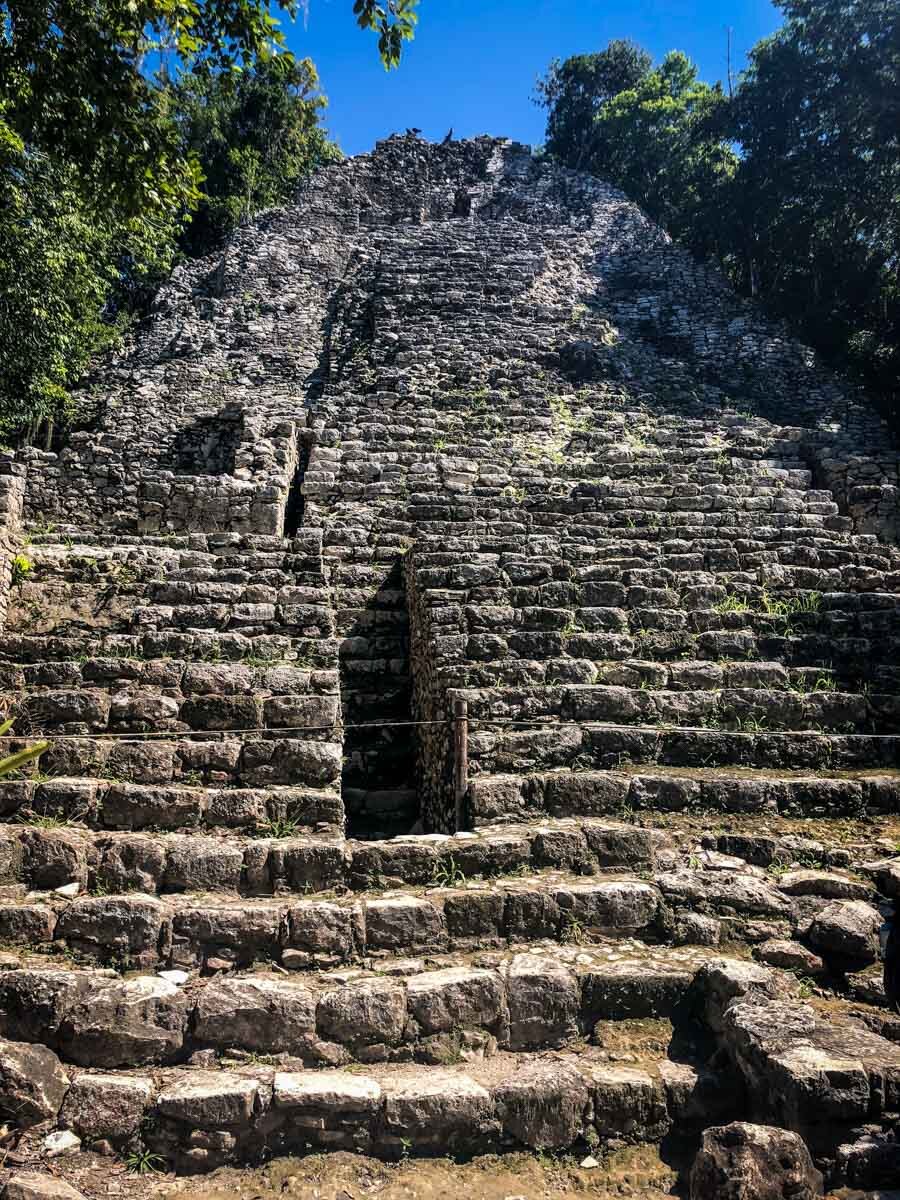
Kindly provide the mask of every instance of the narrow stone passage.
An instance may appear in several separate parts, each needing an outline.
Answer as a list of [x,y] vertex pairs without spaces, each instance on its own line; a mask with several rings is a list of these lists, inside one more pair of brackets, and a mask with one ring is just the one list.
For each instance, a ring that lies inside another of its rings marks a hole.
[[[389,567],[382,583],[361,610],[339,608],[338,619],[341,636],[340,671],[343,722],[345,727],[342,790],[350,837],[386,837],[413,832],[419,820],[418,801],[414,774],[416,731],[412,724],[409,642],[409,621],[403,577],[399,560]],[[351,589],[341,587],[339,595],[343,604]],[[341,568],[340,579],[345,582],[351,568]]]

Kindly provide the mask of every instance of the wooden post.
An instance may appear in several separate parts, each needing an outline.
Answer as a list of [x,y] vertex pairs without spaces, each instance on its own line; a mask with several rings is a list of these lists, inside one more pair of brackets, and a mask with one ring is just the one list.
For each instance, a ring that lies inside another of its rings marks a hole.
[[455,831],[463,828],[465,799],[468,789],[468,711],[467,701],[463,699],[455,699],[454,704],[453,738],[454,746],[453,776],[455,815]]

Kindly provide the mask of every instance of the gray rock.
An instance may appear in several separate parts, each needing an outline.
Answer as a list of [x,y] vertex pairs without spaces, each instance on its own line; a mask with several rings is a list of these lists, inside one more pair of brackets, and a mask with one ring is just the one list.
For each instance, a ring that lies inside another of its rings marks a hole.
[[778,878],[778,889],[789,895],[812,895],[832,899],[869,900],[874,896],[874,888],[870,883],[827,872],[806,869],[786,872]]
[[67,1092],[69,1084],[68,1078],[56,1055],[44,1046],[8,1041],[0,1041],[0,1114],[14,1124],[25,1127],[56,1118]]
[[240,884],[244,856],[242,847],[223,843],[220,839],[189,836],[174,838],[168,850],[164,885],[167,892],[237,891]]
[[444,928],[441,914],[435,905],[426,900],[413,897],[398,897],[370,901],[365,904],[365,924],[367,946],[376,949],[405,951],[418,947],[438,947],[444,942]]
[[510,1022],[509,1042],[512,1049],[528,1049],[536,1047],[561,1045],[576,1033],[580,998],[579,988],[573,974],[551,958],[535,954],[519,954],[514,957],[507,967],[507,994]]
[[734,1121],[731,1125],[713,1127],[706,1130],[691,1172],[690,1185],[690,1200],[810,1200],[823,1194],[823,1176],[814,1166],[807,1147],[797,1134],[781,1129]]
[[675,942],[679,944],[714,946],[719,944],[722,934],[721,922],[712,916],[696,913],[687,912],[679,915],[675,923],[674,936]]
[[401,1040],[406,1020],[406,995],[403,983],[389,979],[370,979],[353,983],[326,993],[319,1000],[317,1012],[317,1025],[320,1036],[349,1045],[381,1043],[394,1046]]
[[172,921],[172,965],[191,967],[204,960],[220,957],[229,962],[248,964],[256,959],[278,958],[281,942],[282,912],[275,906],[245,902],[239,905],[223,905],[216,907],[187,907],[174,913]]
[[504,1023],[505,1004],[502,982],[494,972],[463,967],[454,967],[436,971],[424,972],[409,979],[407,986],[407,1003],[409,1014],[425,1034],[445,1032],[468,1028],[485,1028],[495,1031]]
[[182,1051],[191,1005],[189,998],[176,986],[158,977],[143,976],[123,981],[116,980],[69,1009],[60,1030],[60,1046],[65,1057],[82,1065],[108,1068],[137,1066],[174,1061]]
[[329,1117],[351,1113],[374,1119],[381,1100],[381,1088],[376,1081],[362,1076],[324,1071],[295,1072],[277,1072],[274,1078],[274,1103],[277,1108],[323,1115]]
[[361,908],[356,905],[340,905],[329,902],[306,901],[291,906],[288,910],[288,946],[313,955],[334,956],[341,960],[347,960],[362,945],[364,937]]
[[85,1200],[83,1194],[63,1180],[47,1175],[21,1171],[10,1179],[3,1192],[3,1200]]
[[288,980],[260,977],[230,978],[210,981],[198,996],[194,1013],[193,1034],[195,1041],[221,1049],[234,1048],[264,1052],[291,1052],[303,1036],[315,1032],[316,1008],[314,999],[308,988]]
[[205,1130],[219,1130],[247,1125],[262,1100],[262,1085],[255,1079],[223,1071],[206,1071],[196,1070],[183,1078],[173,1080],[157,1096],[156,1111],[161,1115],[181,1122],[190,1127]]
[[106,1138],[114,1142],[130,1137],[138,1130],[151,1100],[153,1089],[152,1081],[148,1078],[126,1075],[81,1074],[74,1078],[61,1112],[61,1123],[75,1131],[84,1141],[91,1142]]
[[88,873],[87,853],[85,840],[72,830],[31,828],[25,831],[24,840],[25,867],[31,887],[36,890],[50,890],[75,882],[83,886],[87,885]]
[[4,972],[0,978],[0,1030],[10,1039],[55,1045],[60,1026],[69,1008],[96,990],[97,982],[93,974],[66,969],[52,970],[23,969]]
[[130,896],[86,897],[76,900],[60,916],[56,929],[56,938],[64,940],[74,949],[102,960],[114,959],[121,964],[144,967],[156,965],[168,937],[168,913],[164,905],[155,897],[136,895]]
[[603,1139],[615,1137],[633,1141],[659,1140],[665,1133],[669,1124],[664,1091],[660,1080],[652,1078],[647,1072],[627,1067],[609,1066],[593,1066],[590,1071],[594,1101],[594,1121],[598,1135]]
[[574,1068],[563,1063],[527,1062],[490,1090],[505,1136],[524,1146],[550,1149],[570,1146],[582,1132],[589,1092],[585,1078]]
[[649,883],[624,880],[585,884],[576,884],[556,891],[555,897],[563,913],[563,919],[583,927],[603,933],[632,933],[653,932],[659,924],[662,913],[662,903],[659,890]]
[[806,939],[832,965],[838,969],[854,969],[875,961],[878,955],[878,933],[881,923],[880,914],[869,904],[860,900],[839,900],[828,904],[813,918],[805,935]]
[[797,942],[785,939],[770,939],[757,946],[756,953],[759,959],[766,964],[809,975],[821,974],[824,970],[824,964],[821,958]]
[[409,1075],[390,1076],[383,1081],[385,1136],[386,1147],[401,1152],[404,1144],[411,1143],[420,1151],[441,1153],[469,1151],[482,1147],[490,1136],[495,1135],[498,1128],[490,1095],[486,1089],[466,1075],[436,1069]]

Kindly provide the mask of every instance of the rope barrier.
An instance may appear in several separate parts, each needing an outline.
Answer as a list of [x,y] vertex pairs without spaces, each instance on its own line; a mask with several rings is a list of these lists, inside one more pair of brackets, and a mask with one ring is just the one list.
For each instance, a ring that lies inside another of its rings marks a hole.
[[823,730],[745,730],[703,726],[643,725],[625,725],[603,722],[508,720],[485,717],[459,717],[449,715],[443,718],[427,720],[386,721],[317,726],[263,726],[213,730],[169,730],[138,732],[93,732],[82,734],[55,734],[51,732],[38,732],[0,737],[0,742],[26,740],[32,737],[39,737],[52,742],[70,740],[129,740],[137,742],[159,738],[207,738],[228,734],[273,733],[284,737],[292,734],[384,728],[406,728],[453,725],[464,719],[470,725],[504,729],[517,728],[535,731],[574,728],[602,729],[632,732],[730,734],[746,734],[751,736],[788,737],[816,734],[839,736],[864,736],[869,740],[900,739],[900,734],[853,733],[849,734]]

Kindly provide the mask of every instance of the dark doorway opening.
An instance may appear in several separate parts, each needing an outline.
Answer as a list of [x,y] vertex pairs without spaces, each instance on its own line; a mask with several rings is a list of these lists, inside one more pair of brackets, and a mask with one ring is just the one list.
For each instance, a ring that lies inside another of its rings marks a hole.
[[216,415],[197,419],[189,425],[177,431],[170,445],[168,456],[160,465],[167,466],[177,474],[192,475],[228,475],[234,473],[236,452],[242,438],[244,428],[243,411],[236,409],[226,409]]
[[341,629],[340,671],[343,721],[345,726],[342,786],[349,836],[360,838],[385,838],[419,831],[420,812],[415,784],[416,732],[413,721],[409,647],[409,618],[403,574],[399,560],[389,566],[364,607],[348,612]]
[[311,449],[311,445],[302,441],[298,447],[298,461],[288,493],[285,510],[283,532],[285,537],[294,537],[302,524],[304,512],[304,499],[302,487],[309,461]]

